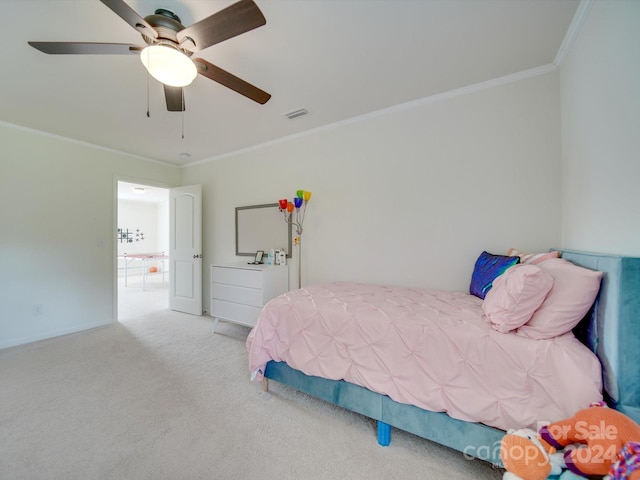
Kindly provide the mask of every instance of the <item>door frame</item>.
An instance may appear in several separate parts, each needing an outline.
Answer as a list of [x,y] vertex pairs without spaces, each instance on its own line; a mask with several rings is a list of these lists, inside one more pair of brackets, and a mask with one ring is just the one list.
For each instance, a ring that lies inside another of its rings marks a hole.
[[[118,182],[136,183],[142,186],[147,186],[151,188],[160,188],[170,190],[172,187],[166,184],[152,181],[151,180],[119,175],[114,175],[113,180],[113,196],[112,209],[113,213],[112,224],[112,233],[114,240],[118,228]],[[112,256],[112,318],[114,323],[119,323],[118,312],[118,246],[117,241],[113,240]]]

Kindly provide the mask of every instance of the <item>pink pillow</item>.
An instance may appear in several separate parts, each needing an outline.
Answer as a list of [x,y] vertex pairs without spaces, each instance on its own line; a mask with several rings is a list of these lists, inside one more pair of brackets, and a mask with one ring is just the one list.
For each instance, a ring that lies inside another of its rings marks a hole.
[[594,302],[599,291],[602,273],[577,266],[564,259],[556,258],[542,262],[538,266],[553,277],[554,281],[553,286],[546,299],[529,321],[518,329],[518,335],[536,339],[546,339],[561,335],[575,327],[586,314]]
[[492,289],[488,292],[482,305],[482,309],[493,328],[501,333],[507,333],[523,325],[532,318],[533,314],[543,303],[553,285],[553,277],[536,266],[519,264],[512,267],[494,280]]
[[520,256],[520,264],[531,264],[536,265],[542,262],[552,258],[558,258],[561,254],[557,251],[553,251],[544,253],[540,253],[526,254],[521,252],[514,248],[511,248],[506,255],[511,256]]

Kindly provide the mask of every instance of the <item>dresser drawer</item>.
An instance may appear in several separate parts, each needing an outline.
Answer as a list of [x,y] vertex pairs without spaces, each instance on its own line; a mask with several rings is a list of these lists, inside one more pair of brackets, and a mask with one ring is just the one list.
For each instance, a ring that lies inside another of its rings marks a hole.
[[262,308],[243,305],[222,300],[212,299],[211,312],[212,316],[242,324],[248,326],[255,326],[257,320]]
[[263,291],[259,289],[242,287],[238,286],[213,282],[211,294],[213,299],[222,300],[257,307],[263,307]]
[[239,264],[235,265],[222,265],[211,265],[210,297],[211,301],[211,316],[215,318],[214,329],[219,320],[234,322],[246,326],[251,326],[255,325],[265,303],[288,290],[288,266],[254,265]]
[[212,282],[221,283],[259,289],[262,289],[262,271],[245,269],[220,267],[214,266],[212,270]]

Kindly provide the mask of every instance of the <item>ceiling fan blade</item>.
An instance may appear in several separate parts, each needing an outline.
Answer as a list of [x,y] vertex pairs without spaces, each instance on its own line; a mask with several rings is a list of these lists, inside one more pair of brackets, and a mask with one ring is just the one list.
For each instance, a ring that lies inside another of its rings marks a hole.
[[135,29],[142,34],[149,38],[155,39],[158,35],[154,28],[142,17],[126,3],[122,0],[99,0]]
[[201,58],[192,59],[198,69],[198,73],[260,104],[265,104],[271,98],[270,94],[258,88]]
[[48,54],[138,54],[144,47],[130,44],[102,43],[72,42],[41,42],[29,41],[28,44],[34,48]]
[[[256,4],[251,0],[240,0],[240,1],[184,29],[177,33],[177,40],[186,48],[195,52],[266,24],[266,19]],[[194,43],[194,48],[189,39]]]
[[167,108],[168,112],[169,111],[177,112],[185,110],[184,101],[184,93],[182,87],[174,87],[164,84],[164,89]]

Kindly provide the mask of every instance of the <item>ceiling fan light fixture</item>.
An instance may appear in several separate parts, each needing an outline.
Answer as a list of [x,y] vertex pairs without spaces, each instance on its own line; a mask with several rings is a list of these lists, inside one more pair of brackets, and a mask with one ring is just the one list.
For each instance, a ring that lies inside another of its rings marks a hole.
[[140,56],[141,61],[150,74],[156,79],[164,84],[175,87],[183,87],[189,85],[194,80],[197,75],[197,68],[191,59],[177,49],[163,45],[151,45],[143,49]]

